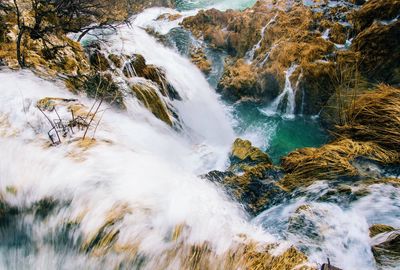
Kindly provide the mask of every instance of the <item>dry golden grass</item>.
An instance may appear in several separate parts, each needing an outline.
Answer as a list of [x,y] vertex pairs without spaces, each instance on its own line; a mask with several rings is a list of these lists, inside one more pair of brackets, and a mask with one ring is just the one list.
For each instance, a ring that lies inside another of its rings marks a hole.
[[341,126],[337,126],[337,133],[344,137],[348,137],[358,141],[373,142],[387,149],[390,149],[399,152],[400,150],[400,89],[384,85],[379,85],[375,91],[361,95],[346,112],[348,116],[348,123]]
[[307,186],[318,180],[332,180],[341,177],[348,177],[360,175],[358,171],[351,162],[358,157],[366,157],[372,160],[385,164],[391,164],[399,161],[399,152],[387,150],[372,142],[359,142],[348,139],[344,139],[325,145],[320,148],[304,148],[291,153],[282,159],[282,166],[287,173],[284,178],[279,181],[279,185],[288,190],[292,190],[298,187],[302,187]]

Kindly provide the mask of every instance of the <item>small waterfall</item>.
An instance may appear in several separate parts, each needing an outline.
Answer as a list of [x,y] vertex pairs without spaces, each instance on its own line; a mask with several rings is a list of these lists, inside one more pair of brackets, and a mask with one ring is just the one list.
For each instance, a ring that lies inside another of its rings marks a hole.
[[277,15],[276,13],[273,18],[270,19],[266,25],[262,28],[261,33],[261,37],[257,44],[253,46],[253,48],[248,52],[247,52],[245,57],[247,62],[250,63],[254,60],[254,57],[256,52],[261,46],[263,40],[265,36],[265,33],[268,28],[271,24],[271,23],[275,22]]
[[285,84],[284,88],[282,92],[266,109],[262,110],[265,114],[269,115],[278,114],[279,112],[280,105],[284,102],[286,97],[286,107],[281,111],[283,112],[285,117],[289,118],[293,118],[294,117],[295,105],[295,92],[292,86],[290,79],[291,76],[297,68],[299,66],[294,64],[285,72],[286,76],[285,77]]

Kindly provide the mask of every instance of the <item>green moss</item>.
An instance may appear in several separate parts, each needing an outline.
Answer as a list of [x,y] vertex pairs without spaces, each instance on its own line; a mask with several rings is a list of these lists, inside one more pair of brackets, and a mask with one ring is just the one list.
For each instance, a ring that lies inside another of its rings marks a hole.
[[154,89],[142,84],[137,84],[132,86],[132,90],[136,96],[138,100],[158,118],[166,123],[171,126],[173,123],[171,119],[167,108],[160,96],[156,93]]
[[121,109],[125,108],[123,97],[123,95],[119,87],[112,79],[111,75],[107,74],[104,75],[96,74],[93,76],[89,77],[85,83],[84,87],[86,92],[88,96],[92,98],[103,99],[111,104],[115,105]]

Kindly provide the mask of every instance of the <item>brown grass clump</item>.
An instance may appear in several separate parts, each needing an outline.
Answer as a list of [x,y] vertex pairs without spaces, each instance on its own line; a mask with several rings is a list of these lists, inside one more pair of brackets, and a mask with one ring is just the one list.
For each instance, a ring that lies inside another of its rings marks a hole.
[[366,3],[359,9],[354,11],[353,13],[349,15],[349,19],[351,20],[356,31],[359,32],[365,28],[369,26],[376,20],[389,20],[394,18],[399,15],[400,5],[400,0],[391,0],[387,1],[377,0],[371,0]]
[[359,157],[366,157],[370,159],[381,163],[388,164],[394,163],[399,161],[399,153],[395,151],[389,151],[372,142],[359,142],[348,139],[344,139],[326,145],[320,148],[304,148],[291,153],[282,159],[282,166],[287,173],[287,175],[279,181],[279,185],[288,190],[292,190],[298,187],[307,186],[318,180],[332,180],[341,177],[350,177],[359,175],[358,170],[352,165],[352,161]]
[[341,136],[351,138],[358,141],[373,142],[381,147],[395,151],[400,153],[400,89],[384,85],[379,85],[375,91],[363,94],[355,101],[354,105],[349,108],[346,112],[349,120],[347,124],[342,126],[337,126],[337,133]]

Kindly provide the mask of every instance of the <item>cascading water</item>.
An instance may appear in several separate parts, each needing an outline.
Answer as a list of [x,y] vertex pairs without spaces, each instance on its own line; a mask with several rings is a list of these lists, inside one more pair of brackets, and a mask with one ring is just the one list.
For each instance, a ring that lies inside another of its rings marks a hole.
[[271,24],[275,22],[277,15],[277,14],[272,18],[268,22],[261,30],[261,37],[257,44],[253,46],[253,47],[250,51],[246,53],[246,59],[249,63],[253,61],[254,59],[255,54],[257,51],[261,46],[262,42],[264,39],[265,33],[268,28]]
[[289,118],[293,118],[294,117],[295,105],[295,93],[291,83],[290,79],[292,75],[297,68],[299,66],[295,65],[293,65],[284,73],[286,74],[285,79],[285,84],[284,88],[282,92],[268,107],[268,108],[261,110],[263,112],[267,115],[275,114],[279,113],[279,110],[281,103],[282,105],[286,98],[286,105],[282,111],[283,112],[285,117]]

